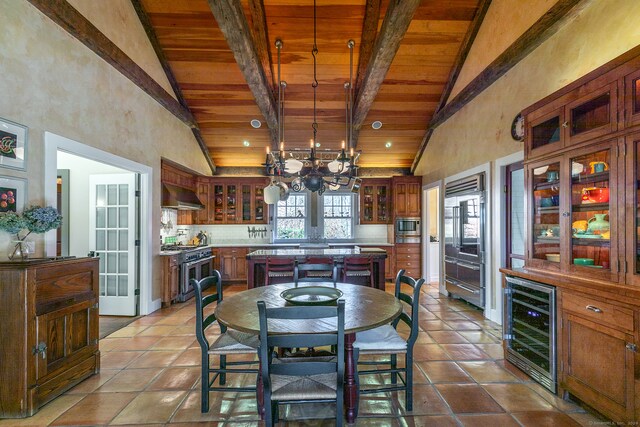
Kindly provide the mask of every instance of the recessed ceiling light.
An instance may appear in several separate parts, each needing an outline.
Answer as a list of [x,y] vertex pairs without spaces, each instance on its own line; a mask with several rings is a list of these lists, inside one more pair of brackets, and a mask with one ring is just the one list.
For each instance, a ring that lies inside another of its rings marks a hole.
[[256,119],[252,119],[250,123],[253,128],[260,128],[262,124],[260,120]]
[[372,126],[373,129],[377,130],[381,128],[382,126],[382,122],[380,121],[374,121],[371,126]]
[[243,144],[245,147],[249,147],[250,146],[250,142],[245,140],[244,142],[243,140]]
[[386,141],[385,147],[387,148],[391,148],[392,144],[392,142],[388,141],[387,143]]

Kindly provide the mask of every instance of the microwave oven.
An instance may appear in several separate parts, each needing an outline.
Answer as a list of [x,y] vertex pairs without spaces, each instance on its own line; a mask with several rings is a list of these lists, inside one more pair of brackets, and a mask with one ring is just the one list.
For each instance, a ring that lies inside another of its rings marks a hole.
[[420,237],[421,234],[420,219],[419,217],[406,217],[404,218],[397,218],[395,222],[395,233],[396,237]]

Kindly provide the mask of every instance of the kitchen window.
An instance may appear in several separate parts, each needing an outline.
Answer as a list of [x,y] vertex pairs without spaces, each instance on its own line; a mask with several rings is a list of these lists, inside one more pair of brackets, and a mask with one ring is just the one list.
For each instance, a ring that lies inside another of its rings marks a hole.
[[305,239],[307,236],[307,221],[308,193],[299,193],[297,194],[290,194],[287,200],[278,202],[276,210],[276,239],[285,239],[289,240],[300,239]]
[[353,238],[353,202],[354,198],[352,194],[337,193],[325,194],[322,196],[323,214],[323,237],[328,240],[339,239],[349,239]]

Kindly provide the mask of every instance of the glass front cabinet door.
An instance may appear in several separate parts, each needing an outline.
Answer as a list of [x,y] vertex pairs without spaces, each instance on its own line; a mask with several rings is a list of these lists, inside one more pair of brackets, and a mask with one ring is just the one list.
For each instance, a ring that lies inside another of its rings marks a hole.
[[618,226],[617,205],[617,147],[615,141],[572,152],[569,161],[571,178],[570,183],[570,204],[568,208],[570,223],[567,227],[570,231],[569,246],[569,271],[586,276],[597,277],[618,282],[618,253],[617,230]]
[[543,268],[548,271],[557,271],[587,277],[619,281],[618,229],[619,223],[617,204],[619,181],[624,183],[624,178],[618,180],[618,144],[615,140],[586,148],[571,151],[566,154],[528,165],[528,184],[531,189],[529,203],[529,216],[530,238],[527,266],[535,268]]
[[626,155],[626,191],[624,200],[625,206],[626,239],[625,248],[625,259],[624,263],[621,267],[622,272],[625,273],[627,283],[640,286],[640,131],[627,137],[624,143],[623,151]]
[[530,229],[528,235],[531,236],[529,251],[529,266],[559,271],[561,262],[563,258],[561,243],[562,232],[561,227],[561,199],[562,193],[561,178],[563,170],[561,158],[549,161],[536,163],[528,166],[528,179],[531,190],[529,204],[530,219],[529,224]]

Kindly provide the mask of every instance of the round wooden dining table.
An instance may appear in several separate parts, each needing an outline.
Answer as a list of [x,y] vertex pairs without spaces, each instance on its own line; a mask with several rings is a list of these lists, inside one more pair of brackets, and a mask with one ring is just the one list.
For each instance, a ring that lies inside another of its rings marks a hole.
[[[367,330],[389,323],[402,313],[402,304],[392,294],[373,288],[345,283],[337,283],[336,287],[344,293],[341,297],[345,302],[345,373],[344,394],[347,423],[355,423],[358,394],[355,376],[357,372],[353,355],[353,344],[356,332]],[[290,304],[280,295],[283,291],[295,287],[295,283],[284,283],[250,289],[225,298],[221,301],[214,312],[218,321],[229,328],[257,335],[260,331],[257,301],[264,301],[267,307],[285,307]],[[316,320],[292,320],[290,321],[280,321],[269,329],[276,333],[319,333],[335,329],[335,324],[323,323]],[[333,287],[333,282],[315,282],[308,285]],[[307,286],[299,282],[298,287]]]

